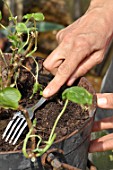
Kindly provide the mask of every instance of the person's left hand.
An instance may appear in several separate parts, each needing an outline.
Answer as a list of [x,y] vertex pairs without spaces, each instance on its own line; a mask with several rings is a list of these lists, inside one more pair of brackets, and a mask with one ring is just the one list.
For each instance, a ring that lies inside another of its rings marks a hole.
[[[92,140],[90,143],[89,152],[100,152],[104,151],[111,150],[113,149],[113,133],[100,137],[99,139]],[[113,109],[113,93],[104,93],[102,94],[97,94],[97,103],[98,107],[108,109]],[[94,122],[94,124],[92,132],[95,132],[103,130],[112,129],[113,127],[113,115],[112,117],[108,117],[103,119],[99,121]]]

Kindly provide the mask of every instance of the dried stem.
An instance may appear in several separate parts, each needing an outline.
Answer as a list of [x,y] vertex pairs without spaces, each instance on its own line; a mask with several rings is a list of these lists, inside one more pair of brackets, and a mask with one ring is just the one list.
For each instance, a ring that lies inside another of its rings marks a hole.
[[34,38],[33,36],[30,40],[29,44],[23,55],[25,56],[30,52],[32,47],[34,44]]
[[[33,125],[29,117],[28,111],[24,108],[21,106],[19,106],[19,110],[21,110],[24,114],[26,121],[28,125],[29,131],[31,129]],[[35,137],[33,136],[31,139],[32,143],[32,147],[31,145],[32,150],[34,150],[36,146]],[[35,135],[35,131],[33,130],[31,134],[33,135]]]

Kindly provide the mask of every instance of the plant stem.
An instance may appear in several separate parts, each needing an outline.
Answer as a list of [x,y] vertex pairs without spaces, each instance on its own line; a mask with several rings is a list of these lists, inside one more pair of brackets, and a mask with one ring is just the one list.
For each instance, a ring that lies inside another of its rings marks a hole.
[[26,136],[26,138],[24,140],[23,146],[22,150],[25,157],[28,158],[29,158],[29,156],[26,150],[27,146],[27,143],[31,133],[32,133],[33,129],[33,125]]
[[35,78],[35,76],[30,69],[23,65],[20,65],[32,74],[31,75]]
[[[26,57],[27,57],[33,54],[37,49],[38,37],[37,39],[38,35],[38,31],[35,31],[35,45],[34,50],[29,53],[28,53]],[[36,21],[34,19],[34,26],[36,29]]]
[[0,25],[3,29],[7,30],[7,28],[0,23]]
[[17,22],[14,18],[12,12],[9,7],[7,3],[6,4],[6,0],[3,0],[3,1],[7,7],[10,14],[10,16],[13,20],[13,21],[15,24],[16,26]]
[[2,76],[2,68],[0,66],[0,89],[1,91],[3,87]]
[[48,141],[50,141],[54,133],[54,132],[59,120],[65,111],[68,104],[68,99],[66,99],[64,106],[62,110],[58,116],[53,126],[50,136]]
[[8,65],[5,58],[1,49],[0,48],[0,53],[3,60],[7,68]]
[[68,103],[68,98],[65,102],[64,106],[62,110],[55,121],[55,122],[52,129],[49,139],[46,143],[47,143],[44,149],[42,149],[42,151],[35,155],[38,156],[36,157],[40,156],[48,150],[53,143],[56,137],[56,134],[54,132],[59,120],[65,111],[67,107]]
[[20,48],[19,47],[18,53],[22,53],[21,52],[24,48],[29,42],[29,31],[27,31],[27,39],[23,46]]
[[[27,125],[28,123],[29,131],[31,131],[31,128],[32,130],[31,134],[34,135],[35,135],[35,133],[33,129],[32,128],[34,128],[32,123],[29,117],[29,115],[26,109],[25,109],[21,106],[19,106],[19,109],[23,112],[26,119]],[[32,144],[32,146],[31,147],[33,151],[35,148],[35,137],[33,137],[31,138]]]
[[25,56],[30,52],[32,47],[34,43],[34,38],[33,36],[30,40],[29,44],[27,48],[24,53],[24,57]]
[[34,61],[36,65],[36,72],[35,79],[37,83],[38,80],[39,71],[39,67],[38,63],[35,58],[31,56],[31,57]]
[[37,154],[36,153],[36,157],[38,157],[42,155],[44,153],[50,148],[54,141],[56,137],[56,134],[54,134],[51,139],[51,141],[49,141],[49,143],[45,146],[46,147],[42,149],[42,151]]

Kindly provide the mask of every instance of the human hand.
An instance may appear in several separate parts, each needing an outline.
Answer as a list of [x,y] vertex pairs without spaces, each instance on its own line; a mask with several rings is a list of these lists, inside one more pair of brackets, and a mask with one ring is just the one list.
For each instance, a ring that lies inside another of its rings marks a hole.
[[111,36],[112,36],[113,28],[110,16],[108,14],[108,9],[107,11],[104,4],[102,8],[101,6],[98,10],[98,6],[93,9],[94,8],[88,10],[84,15],[75,22],[66,28],[60,31],[57,35],[57,39],[59,44],[57,48],[51,53],[45,61],[44,63],[44,67],[51,72],[55,76],[51,82],[48,85],[43,92],[43,96],[48,97],[52,96],[53,94],[57,92],[64,83],[67,83],[68,86],[72,85],[75,80],[79,77],[83,75],[94,66],[102,61],[107,47],[109,43]]
[[[113,148],[113,133],[109,134],[99,138],[99,139],[92,140],[90,143],[89,152],[99,152],[103,151],[112,150]],[[97,101],[98,107],[99,107],[103,108],[108,109],[108,108],[113,109],[113,93],[105,93],[101,94],[97,94]],[[99,121],[94,122],[93,130],[91,131],[95,132],[103,130],[112,129],[113,129],[113,115],[112,117],[108,117],[103,119]]]

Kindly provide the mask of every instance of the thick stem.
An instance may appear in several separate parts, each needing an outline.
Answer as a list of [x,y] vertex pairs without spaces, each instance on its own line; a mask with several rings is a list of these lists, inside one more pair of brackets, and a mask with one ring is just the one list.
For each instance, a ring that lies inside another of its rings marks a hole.
[[[29,130],[33,128],[33,125],[29,117],[29,115],[26,109],[21,106],[19,106],[19,108],[24,114],[26,121],[28,125],[29,131],[31,131]],[[32,147],[31,145],[32,150],[34,150],[36,145],[35,138],[34,136],[31,138],[32,143]],[[31,135],[36,135],[35,134],[35,131],[33,130],[32,129]]]

